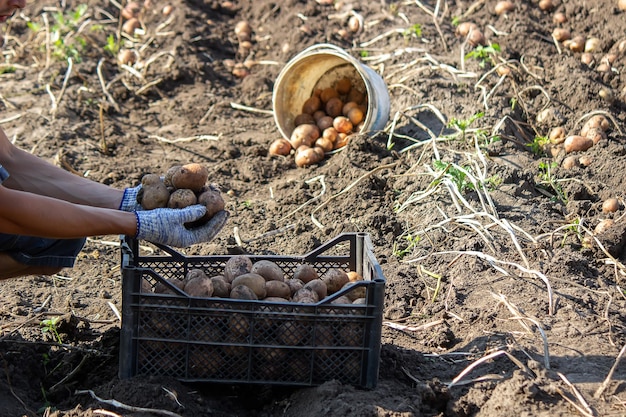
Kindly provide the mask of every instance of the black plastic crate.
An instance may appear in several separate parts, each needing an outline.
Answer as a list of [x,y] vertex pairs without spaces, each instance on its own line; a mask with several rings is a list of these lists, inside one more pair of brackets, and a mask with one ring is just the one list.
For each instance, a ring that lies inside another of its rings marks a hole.
[[[315,386],[331,380],[366,388],[376,387],[378,376],[385,279],[373,253],[371,241],[366,233],[340,235],[303,256],[249,255],[253,262],[264,259],[273,261],[283,269],[286,277],[292,275],[298,265],[305,263],[313,265],[320,275],[333,268],[356,271],[365,278],[353,286],[340,291],[315,304],[285,303],[228,299],[191,297],[171,286],[175,294],[152,293],[154,286],[170,278],[183,278],[190,269],[202,268],[209,276],[222,274],[229,256],[186,256],[166,246],[159,246],[168,255],[140,256],[137,241],[130,238],[122,239],[122,264],[123,296],[119,378],[138,376],[168,376],[187,382],[205,382],[239,384],[260,384],[298,386]],[[333,304],[333,300],[359,287],[365,289],[365,304]]]

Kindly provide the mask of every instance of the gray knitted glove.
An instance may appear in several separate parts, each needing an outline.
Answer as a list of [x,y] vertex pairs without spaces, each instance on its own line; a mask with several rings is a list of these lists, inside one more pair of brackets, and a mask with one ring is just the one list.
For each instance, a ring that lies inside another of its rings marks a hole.
[[205,225],[188,230],[184,225],[199,219],[206,213],[206,207],[202,205],[194,205],[181,209],[175,209],[161,208],[150,210],[135,211],[137,222],[137,231],[136,238],[166,245],[178,247],[187,247],[198,243],[207,242],[213,239],[225,225],[230,213],[224,210],[215,214]]
[[125,188],[123,196],[118,210],[130,212],[139,210],[143,210],[141,206],[137,200],[137,196],[142,187],[141,183],[139,185],[133,188]]

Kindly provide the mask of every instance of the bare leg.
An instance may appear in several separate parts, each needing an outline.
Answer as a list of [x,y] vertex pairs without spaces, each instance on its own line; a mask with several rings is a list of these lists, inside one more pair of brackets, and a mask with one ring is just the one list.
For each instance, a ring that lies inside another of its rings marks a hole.
[[12,258],[6,254],[0,253],[0,280],[22,276],[35,275],[51,275],[56,273],[63,269],[58,267],[46,267],[25,265],[17,262]]

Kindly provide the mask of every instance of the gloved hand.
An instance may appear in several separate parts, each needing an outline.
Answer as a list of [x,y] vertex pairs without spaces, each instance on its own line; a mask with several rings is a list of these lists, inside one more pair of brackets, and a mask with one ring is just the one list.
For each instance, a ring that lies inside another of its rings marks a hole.
[[206,212],[206,207],[202,205],[195,205],[180,209],[161,208],[150,210],[135,211],[137,222],[137,231],[136,238],[162,244],[178,247],[187,247],[199,243],[211,241],[224,226],[229,216],[228,212],[224,210],[217,213],[204,225],[193,229],[187,229],[184,223],[190,223],[204,216]]
[[125,188],[123,196],[118,210],[130,212],[139,210],[143,210],[141,206],[137,200],[137,196],[142,187],[141,183],[139,185],[133,188]]

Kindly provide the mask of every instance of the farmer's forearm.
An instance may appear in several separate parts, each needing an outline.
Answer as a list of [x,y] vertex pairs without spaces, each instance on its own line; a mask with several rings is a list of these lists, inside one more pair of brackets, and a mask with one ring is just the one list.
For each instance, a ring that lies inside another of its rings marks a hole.
[[118,209],[124,191],[113,188],[68,172],[47,162],[36,156],[12,146],[8,155],[0,153],[0,162],[11,175],[2,185],[15,189],[52,197],[75,203],[110,208]]
[[74,204],[64,201],[15,190],[0,186],[0,232],[54,238],[73,238],[111,234],[123,234],[134,235],[136,231],[136,218],[134,214],[117,210],[100,208]]

